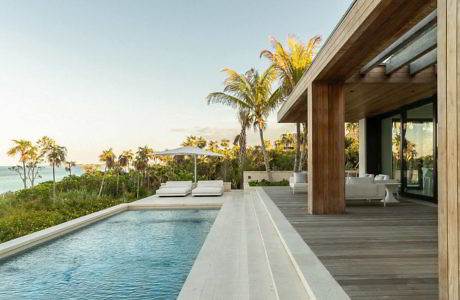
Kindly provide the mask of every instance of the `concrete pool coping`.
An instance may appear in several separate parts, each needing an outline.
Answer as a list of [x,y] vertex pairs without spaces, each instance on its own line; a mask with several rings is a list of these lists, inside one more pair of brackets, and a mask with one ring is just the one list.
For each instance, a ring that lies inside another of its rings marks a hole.
[[220,209],[215,221],[196,259],[177,299],[343,299],[350,299],[347,295],[271,200],[260,187],[253,191],[237,191],[227,192],[221,197],[185,197],[163,198],[152,196],[134,202],[120,204],[19,238],[0,244],[0,259],[7,257],[121,212],[128,210],[161,209]]

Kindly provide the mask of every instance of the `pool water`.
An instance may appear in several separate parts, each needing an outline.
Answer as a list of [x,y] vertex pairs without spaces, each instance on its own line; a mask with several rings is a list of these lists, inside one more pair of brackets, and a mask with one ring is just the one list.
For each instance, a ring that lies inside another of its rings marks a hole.
[[106,219],[15,256],[0,261],[0,299],[154,299],[172,299],[176,298],[211,227],[217,214],[217,210],[144,210],[140,211],[126,211]]

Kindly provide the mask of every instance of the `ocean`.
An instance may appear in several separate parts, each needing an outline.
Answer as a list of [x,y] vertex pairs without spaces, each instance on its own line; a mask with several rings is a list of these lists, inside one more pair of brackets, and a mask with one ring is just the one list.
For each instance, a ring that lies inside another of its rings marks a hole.
[[[0,166],[0,194],[10,191],[14,191],[19,190],[23,188],[23,183],[22,181],[17,173],[8,169],[8,166]],[[52,172],[52,167],[44,166],[40,171],[42,178],[38,178],[35,180],[35,184],[46,181],[52,180],[53,177]],[[55,169],[56,177],[57,182],[70,174],[65,171],[65,167],[63,166]],[[82,169],[78,167],[72,167],[72,175],[80,175],[84,173]],[[30,187],[30,182],[28,181],[26,186]]]

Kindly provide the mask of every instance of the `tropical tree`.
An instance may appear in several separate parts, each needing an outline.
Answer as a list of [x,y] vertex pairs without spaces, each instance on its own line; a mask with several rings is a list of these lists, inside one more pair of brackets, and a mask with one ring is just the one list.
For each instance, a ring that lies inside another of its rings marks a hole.
[[99,156],[99,160],[104,163],[105,163],[105,171],[102,180],[100,189],[97,197],[98,199],[101,195],[103,189],[105,178],[107,171],[110,171],[114,166],[116,157],[112,149],[113,148],[110,148],[106,150],[103,150],[102,154]]
[[216,92],[212,93],[207,96],[208,104],[214,103],[218,103],[231,106],[235,108],[246,110],[249,112],[253,127],[259,131],[261,147],[263,154],[265,167],[270,181],[272,180],[272,176],[270,166],[268,154],[265,147],[264,138],[264,131],[266,127],[266,120],[269,115],[280,103],[281,90],[279,89],[272,93],[272,84],[276,78],[276,74],[273,68],[269,68],[261,75],[255,69],[251,69],[243,74],[239,74],[233,70],[227,69],[223,70],[228,76],[224,83],[225,87],[223,92]]
[[191,136],[187,136],[185,141],[180,145],[185,146],[189,146],[201,148],[205,148],[207,144],[207,140],[202,137],[198,137],[190,135]]
[[136,156],[134,162],[135,167],[138,173],[137,184],[137,198],[139,198],[140,178],[140,174],[143,174],[143,178],[145,175],[148,165],[149,160],[153,158],[153,153],[154,153],[153,149],[152,149],[147,146],[143,146],[145,147],[139,147],[137,153],[136,151]]
[[31,187],[34,187],[36,178],[41,178],[40,171],[43,168],[39,165],[41,164],[43,160],[43,156],[40,152],[37,146],[33,146],[33,147],[30,152],[30,159],[28,163],[26,164],[27,172],[27,176],[31,185]]
[[128,151],[123,151],[118,158],[118,163],[119,163],[121,167],[125,168],[126,166],[128,173],[129,171],[130,162],[133,160],[134,156],[134,155],[132,150],[126,150]]
[[67,151],[66,147],[58,145],[55,141],[45,136],[41,138],[38,142],[39,145],[41,145],[41,153],[46,156],[48,161],[52,167],[53,175],[53,203],[56,198],[56,187],[55,168],[61,166],[61,164],[65,162]]
[[74,161],[67,161],[66,164],[67,166],[65,168],[66,172],[69,172],[69,175],[72,175],[72,167],[75,167],[76,166],[76,162]]
[[[288,38],[288,49],[284,49],[283,45],[279,41],[274,38],[271,39],[271,43],[274,51],[264,50],[260,53],[260,57],[264,57],[268,59],[276,73],[281,85],[281,94],[284,100],[289,96],[305,72],[310,66],[312,63],[314,56],[322,39],[318,36],[312,37],[306,45],[296,38],[292,36]],[[301,127],[300,123],[296,123],[296,153],[294,167],[294,171],[301,171],[302,167],[300,163],[301,159],[300,151],[301,135]],[[304,147],[304,151],[306,151],[306,147]],[[304,138],[304,144],[306,141]]]
[[249,110],[245,109],[240,109],[238,112],[238,120],[241,126],[240,133],[235,137],[234,141],[234,145],[239,144],[239,162],[238,160],[239,168],[240,177],[239,175],[240,188],[243,184],[243,176],[245,161],[246,152],[247,136],[247,130],[251,127],[253,123],[252,116]]
[[27,163],[31,160],[34,147],[30,141],[24,140],[13,140],[14,146],[8,150],[7,155],[13,157],[19,154],[19,162],[22,163],[22,166],[20,165],[10,168],[10,170],[17,172],[24,184],[24,189],[28,188],[27,187],[27,182],[26,167]]

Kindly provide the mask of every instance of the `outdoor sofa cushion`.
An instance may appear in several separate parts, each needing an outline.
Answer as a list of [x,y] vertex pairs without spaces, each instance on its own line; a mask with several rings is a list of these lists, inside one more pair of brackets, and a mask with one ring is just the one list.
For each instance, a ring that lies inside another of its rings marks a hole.
[[189,194],[191,192],[192,188],[192,182],[190,181],[167,181],[166,184],[161,187],[156,191],[156,195],[161,196],[159,197],[168,196],[185,196]]
[[293,173],[293,174],[289,179],[289,185],[293,194],[302,193],[307,193],[308,191],[308,173],[306,172],[296,172],[298,173]]
[[224,192],[224,182],[221,180],[205,180],[201,181],[198,181],[197,186],[192,192],[192,196],[219,196],[223,194]]
[[385,195],[385,185],[381,184],[374,183],[374,179],[369,177],[349,177],[345,185],[345,199],[384,199]]
[[308,182],[308,173],[306,172],[294,172],[293,175],[294,179],[294,183],[304,183]]

